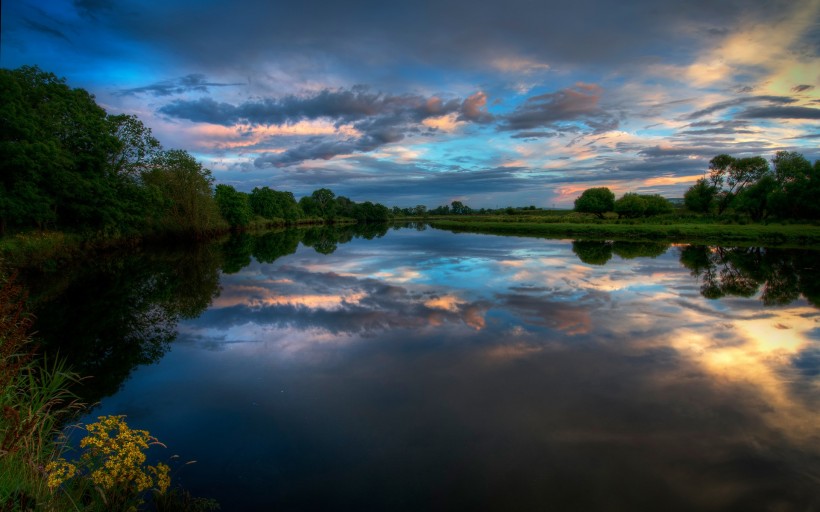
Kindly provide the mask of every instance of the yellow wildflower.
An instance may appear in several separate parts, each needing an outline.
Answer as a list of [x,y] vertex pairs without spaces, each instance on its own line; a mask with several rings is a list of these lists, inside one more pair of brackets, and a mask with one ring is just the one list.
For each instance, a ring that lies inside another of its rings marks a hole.
[[60,486],[64,482],[73,477],[76,473],[77,467],[74,465],[61,458],[47,464],[45,470],[48,475],[47,480],[47,484],[49,488],[54,489]]

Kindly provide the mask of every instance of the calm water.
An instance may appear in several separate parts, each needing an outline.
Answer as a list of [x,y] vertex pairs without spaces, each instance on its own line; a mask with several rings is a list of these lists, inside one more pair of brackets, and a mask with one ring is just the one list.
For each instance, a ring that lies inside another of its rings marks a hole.
[[225,245],[158,254],[149,251],[95,263],[91,269],[44,292],[40,331],[96,378],[85,391],[89,399],[101,401],[84,420],[105,414],[126,414],[132,427],[147,429],[169,446],[151,454],[162,461],[173,455],[197,463],[179,468],[176,478],[196,495],[216,498],[229,510],[820,510],[820,282],[817,252],[527,239],[404,229],[370,233],[364,238],[315,230],[302,239],[298,232],[236,239]]

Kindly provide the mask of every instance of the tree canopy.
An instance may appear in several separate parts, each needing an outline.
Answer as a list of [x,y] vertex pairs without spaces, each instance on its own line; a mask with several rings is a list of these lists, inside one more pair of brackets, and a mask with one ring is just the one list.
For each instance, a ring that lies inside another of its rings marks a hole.
[[574,202],[575,211],[583,213],[591,213],[596,215],[601,219],[604,213],[613,211],[614,207],[615,197],[614,193],[607,187],[598,187],[585,190]]

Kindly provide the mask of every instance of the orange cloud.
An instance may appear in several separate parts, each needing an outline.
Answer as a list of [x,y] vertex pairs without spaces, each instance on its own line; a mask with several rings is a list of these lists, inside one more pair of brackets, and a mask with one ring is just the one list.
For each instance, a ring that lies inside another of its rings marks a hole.
[[667,186],[682,183],[693,183],[703,176],[701,173],[697,175],[681,176],[671,176],[667,175],[648,179],[643,181],[643,186]]

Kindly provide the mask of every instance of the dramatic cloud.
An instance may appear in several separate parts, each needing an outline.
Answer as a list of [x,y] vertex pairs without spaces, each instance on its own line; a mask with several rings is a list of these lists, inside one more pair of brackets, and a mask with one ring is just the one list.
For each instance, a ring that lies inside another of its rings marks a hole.
[[161,108],[160,112],[168,116],[186,120],[230,126],[237,124],[262,125],[290,125],[306,120],[329,119],[337,126],[351,125],[361,136],[341,139],[336,138],[316,137],[280,153],[265,155],[256,159],[254,164],[260,167],[270,165],[282,167],[314,159],[327,160],[336,156],[371,151],[386,144],[401,141],[408,132],[418,133],[427,128],[424,121],[456,113],[458,120],[485,123],[493,118],[486,110],[487,96],[482,92],[475,93],[462,101],[455,99],[445,100],[435,96],[407,95],[391,95],[372,91],[366,87],[361,86],[346,90],[323,90],[316,94],[307,96],[287,96],[282,98],[246,102],[236,106],[226,103],[219,103],[210,98],[189,101],[177,100]]
[[820,109],[816,108],[791,106],[783,107],[772,106],[774,107],[762,107],[748,108],[739,113],[736,117],[749,119],[762,118],[799,119],[820,119]]
[[543,94],[529,98],[513,112],[507,115],[499,126],[500,130],[532,130],[536,128],[551,128],[558,131],[571,131],[576,130],[579,124],[587,127],[596,132],[616,129],[619,121],[611,114],[600,108],[599,102],[603,89],[598,85],[578,83],[572,88],[564,89],[554,93]]
[[282,6],[261,0],[234,2],[217,0],[195,5],[175,0],[77,0],[62,2],[2,2],[0,60],[6,69],[33,64],[91,92],[108,112],[136,114],[166,146],[189,150],[213,172],[216,180],[246,191],[256,186],[291,187],[298,196],[324,185],[358,199],[433,205],[457,198],[474,207],[526,204],[570,206],[578,186],[609,186],[618,191],[647,190],[680,198],[688,186],[683,180],[652,181],[660,176],[683,179],[703,172],[714,152],[770,157],[777,150],[799,151],[812,161],[820,158],[814,126],[820,101],[816,70],[820,67],[816,26],[820,8],[816,0],[695,0],[685,3],[636,0],[612,9],[600,0],[579,0],[557,8],[552,2],[441,0],[408,4],[326,1]]

